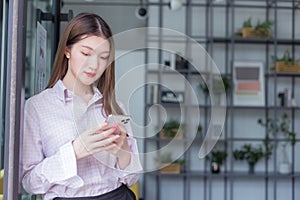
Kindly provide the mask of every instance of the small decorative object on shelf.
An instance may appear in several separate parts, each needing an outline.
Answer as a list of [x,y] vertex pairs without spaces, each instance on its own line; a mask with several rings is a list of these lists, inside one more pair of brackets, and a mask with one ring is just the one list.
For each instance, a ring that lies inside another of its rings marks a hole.
[[265,106],[265,82],[264,63],[260,61],[234,61],[233,66],[233,73],[232,77],[233,81],[233,104],[236,106]]
[[277,134],[276,138],[280,137],[279,133],[285,140],[282,144],[282,159],[279,164],[279,173],[285,174],[289,174],[291,171],[291,164],[289,161],[288,156],[286,150],[286,146],[289,142],[293,147],[296,143],[296,134],[295,132],[290,130],[290,124],[291,122],[286,113],[284,113],[281,117],[280,119],[274,119],[268,118],[265,123],[262,119],[258,119],[258,123],[263,126],[266,127],[268,133],[272,134],[274,138],[276,136],[273,134]]
[[167,90],[169,91],[161,91],[161,96],[160,94],[161,100],[161,102],[164,103],[183,103],[184,101],[184,92],[177,92],[171,91]]
[[172,139],[170,138],[182,139],[183,137],[183,125],[180,126],[180,123],[178,121],[174,120],[169,120],[171,121],[166,122],[163,127],[161,131],[160,132],[160,137],[163,139]]
[[290,57],[290,52],[287,50],[286,50],[282,58],[278,58],[274,56],[272,56],[273,63],[270,68],[271,72],[274,72],[275,70],[275,64],[276,66],[276,72],[279,73],[300,73],[300,61],[298,60],[293,60],[291,56]]
[[277,171],[281,174],[290,174],[292,169],[291,164],[289,160],[288,155],[286,148],[286,143],[281,146],[282,148],[282,159],[279,164],[278,170],[280,171]]
[[253,174],[255,170],[255,164],[264,157],[265,157],[265,154],[261,145],[257,146],[259,147],[254,147],[250,144],[245,144],[239,149],[237,149],[233,151],[233,155],[236,160],[245,160],[248,162],[249,166],[249,171],[248,169],[249,174]]
[[179,159],[175,161],[172,158],[172,157],[171,153],[167,153],[155,159],[157,163],[157,164],[163,166],[160,169],[160,173],[165,174],[179,174],[181,171],[181,166],[186,162],[183,160]]
[[179,52],[177,55],[176,53],[175,60],[175,69],[179,70],[183,70],[188,69],[188,61],[183,58],[180,54]]
[[211,152],[210,156],[206,157],[210,160],[211,170],[212,173],[219,173],[220,171],[221,166],[222,166],[226,159],[228,154],[227,153],[227,152],[219,150],[215,150]]
[[294,103],[296,102],[292,102],[292,98],[291,89],[287,88],[285,88],[283,92],[279,92],[278,95],[279,100],[280,98],[280,105],[282,106],[289,107],[294,106]]
[[239,30],[236,34],[245,38],[270,38],[272,33],[271,28],[272,22],[267,20],[262,22],[258,21],[256,26],[254,27],[252,26],[251,17],[249,17],[243,24],[243,28]]

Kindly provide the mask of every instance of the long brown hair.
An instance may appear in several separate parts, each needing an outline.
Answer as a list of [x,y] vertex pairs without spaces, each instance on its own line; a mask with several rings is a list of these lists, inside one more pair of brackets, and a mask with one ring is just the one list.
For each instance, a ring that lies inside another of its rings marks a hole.
[[62,80],[66,74],[68,69],[68,60],[65,55],[66,48],[71,49],[73,45],[81,40],[86,37],[91,36],[98,36],[102,37],[106,39],[110,42],[110,49],[109,64],[99,80],[97,87],[103,95],[102,104],[103,102],[103,110],[106,115],[113,114],[123,114],[122,110],[117,103],[115,97],[115,77],[114,46],[114,42],[112,36],[112,32],[110,28],[106,22],[99,16],[95,14],[89,13],[81,13],[72,19],[68,24],[60,40],[56,54],[54,62],[52,74],[49,81],[47,88],[52,88],[58,80]]

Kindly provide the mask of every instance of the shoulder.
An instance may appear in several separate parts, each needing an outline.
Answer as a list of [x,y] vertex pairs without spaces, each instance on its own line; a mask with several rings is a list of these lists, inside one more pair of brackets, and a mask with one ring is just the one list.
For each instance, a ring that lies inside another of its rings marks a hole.
[[55,95],[51,88],[47,89],[46,89],[37,94],[32,96],[25,101],[25,108],[39,107],[38,106],[40,105],[47,104],[52,101],[52,100]]
[[35,103],[42,100],[43,99],[50,94],[47,93],[52,89],[46,89],[44,90],[39,93],[32,96],[26,100],[26,103]]

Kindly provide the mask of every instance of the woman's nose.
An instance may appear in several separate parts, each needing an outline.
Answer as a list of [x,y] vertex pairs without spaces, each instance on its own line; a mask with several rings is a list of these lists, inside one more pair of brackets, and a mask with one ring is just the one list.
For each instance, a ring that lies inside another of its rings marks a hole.
[[97,55],[91,55],[87,60],[87,67],[91,69],[95,70],[97,69],[99,65],[99,61]]

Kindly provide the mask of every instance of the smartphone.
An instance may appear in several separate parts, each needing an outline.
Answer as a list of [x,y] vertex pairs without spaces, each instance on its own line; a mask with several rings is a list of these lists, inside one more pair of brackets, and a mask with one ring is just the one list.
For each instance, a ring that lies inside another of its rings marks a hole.
[[[116,126],[116,125],[121,126],[126,129],[126,127],[129,123],[131,119],[132,118],[128,115],[116,115],[110,114],[106,120],[106,121],[108,124],[106,128],[104,129],[108,129],[113,127]],[[121,132],[116,132],[116,134],[118,134]]]

